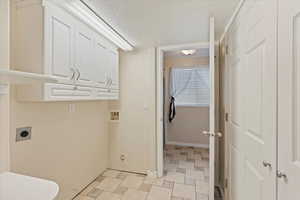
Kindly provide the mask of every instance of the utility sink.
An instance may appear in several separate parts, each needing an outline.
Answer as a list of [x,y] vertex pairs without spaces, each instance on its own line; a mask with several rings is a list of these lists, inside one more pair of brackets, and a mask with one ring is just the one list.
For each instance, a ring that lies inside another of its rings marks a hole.
[[8,172],[0,173],[0,200],[54,200],[58,193],[59,189],[58,185],[54,182],[37,178],[26,176]]

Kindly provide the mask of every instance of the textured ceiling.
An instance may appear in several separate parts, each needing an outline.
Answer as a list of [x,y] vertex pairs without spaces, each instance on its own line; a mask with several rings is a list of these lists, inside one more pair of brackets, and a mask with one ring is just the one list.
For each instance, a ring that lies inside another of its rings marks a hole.
[[177,44],[196,42],[204,42],[208,41],[209,35],[209,17],[214,15],[216,23],[216,40],[220,37],[239,0],[82,0],[92,8],[100,16],[131,43],[135,46],[142,47]]

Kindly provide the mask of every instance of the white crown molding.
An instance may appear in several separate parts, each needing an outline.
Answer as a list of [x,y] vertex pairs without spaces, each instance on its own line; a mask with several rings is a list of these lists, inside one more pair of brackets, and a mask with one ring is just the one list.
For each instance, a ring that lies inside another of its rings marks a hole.
[[100,18],[89,8],[85,5],[79,0],[44,0],[44,6],[48,2],[54,3],[60,7],[64,9],[81,20],[83,21],[94,29],[109,40],[118,47],[125,51],[132,51],[134,47],[127,41],[117,32],[104,21]]

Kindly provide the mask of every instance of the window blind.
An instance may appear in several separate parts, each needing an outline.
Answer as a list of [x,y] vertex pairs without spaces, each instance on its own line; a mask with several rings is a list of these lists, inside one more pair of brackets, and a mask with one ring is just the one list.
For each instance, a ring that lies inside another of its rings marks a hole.
[[209,106],[210,100],[210,95],[209,72],[209,66],[199,66],[201,67],[179,68],[172,68],[170,76],[171,76],[170,81],[171,79],[170,87],[171,85],[170,91],[171,91],[170,95],[175,97],[175,106]]

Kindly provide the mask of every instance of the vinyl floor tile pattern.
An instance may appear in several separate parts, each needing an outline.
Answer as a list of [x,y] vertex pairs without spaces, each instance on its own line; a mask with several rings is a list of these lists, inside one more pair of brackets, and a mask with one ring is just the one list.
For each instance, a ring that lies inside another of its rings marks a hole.
[[[209,160],[208,161],[209,153],[207,149],[190,147],[181,147],[173,145],[168,145],[165,147],[164,156],[164,176],[160,178],[151,178],[144,175],[114,170],[107,170],[101,175],[73,200],[208,200]],[[220,200],[220,198],[216,198],[216,200]]]

